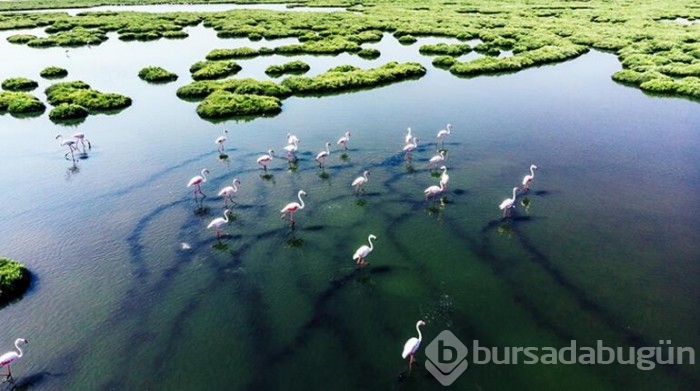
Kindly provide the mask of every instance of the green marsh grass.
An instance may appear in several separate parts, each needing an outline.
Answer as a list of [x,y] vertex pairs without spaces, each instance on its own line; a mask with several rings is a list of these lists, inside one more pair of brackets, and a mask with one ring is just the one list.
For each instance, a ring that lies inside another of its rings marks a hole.
[[65,69],[60,67],[54,66],[50,66],[45,68],[40,71],[40,77],[47,79],[59,79],[67,76],[69,72]]
[[150,66],[141,69],[137,75],[143,80],[154,83],[158,83],[169,82],[177,80],[178,76],[174,73],[168,71],[161,67],[154,66]]
[[287,74],[302,74],[307,72],[310,70],[310,66],[304,62],[296,60],[298,61],[293,61],[279,65],[271,65],[265,69],[265,73],[269,75],[274,77],[278,77]]
[[38,83],[35,81],[27,78],[19,77],[15,77],[4,80],[1,85],[3,90],[12,91],[30,91],[35,89],[38,87]]
[[14,260],[0,256],[0,305],[4,305],[11,301],[20,298],[29,287],[31,280],[31,275],[28,269],[22,264]]
[[39,114],[43,113],[46,108],[45,104],[36,97],[26,92],[20,91],[0,91],[0,112],[8,112],[14,115]]

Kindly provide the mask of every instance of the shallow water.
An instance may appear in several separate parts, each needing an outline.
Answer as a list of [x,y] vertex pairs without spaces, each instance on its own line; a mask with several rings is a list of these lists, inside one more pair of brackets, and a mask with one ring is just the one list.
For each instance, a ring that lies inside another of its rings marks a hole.
[[[24,299],[0,310],[1,345],[9,348],[16,336],[30,339],[25,356],[13,369],[18,385],[37,389],[443,389],[423,367],[424,349],[410,378],[399,352],[420,318],[426,320],[423,347],[447,328],[468,346],[567,346],[573,338],[582,346],[658,346],[659,339],[698,349],[700,246],[694,220],[700,180],[700,110],[689,100],[650,97],[609,79],[620,66],[613,55],[593,52],[568,62],[495,77],[457,78],[430,65],[431,57],[417,54],[422,41],[406,47],[388,36],[375,45],[383,55],[372,62],[348,55],[330,56],[269,57],[238,61],[244,68],[237,77],[263,78],[266,65],[300,59],[311,65],[310,76],[345,63],[371,68],[391,61],[421,61],[429,71],[422,79],[350,94],[285,99],[281,115],[249,121],[206,122],[195,115],[196,104],[179,100],[174,91],[189,81],[188,67],[216,47],[288,45],[288,41],[217,40],[213,31],[199,26],[185,40],[125,43],[115,37],[96,47],[35,49],[7,44],[6,37],[19,31],[0,33],[0,50],[14,60],[0,63],[1,77],[23,76],[40,81],[39,99],[50,82],[38,78],[39,71],[50,64],[68,68],[70,80],[82,80],[100,90],[130,95],[134,106],[114,115],[94,115],[75,127],[54,125],[46,115],[26,120],[0,115],[0,137],[5,153],[0,172],[5,181],[0,218],[0,254],[25,262],[38,278]],[[663,366],[644,372],[631,365],[471,365],[452,387],[463,389],[690,389],[700,378],[695,366]],[[454,126],[445,143],[450,184],[444,202],[423,202],[423,189],[439,181],[427,170],[427,160],[436,153],[435,134],[449,122]],[[206,224],[223,213],[223,201],[215,195],[235,177],[241,180],[233,222],[223,228],[227,235],[218,242]],[[517,206],[512,219],[502,220],[498,205],[523,178],[532,162],[540,166],[527,198],[530,207]],[[66,161],[54,135],[84,131],[94,145],[86,160]],[[137,78],[138,69],[155,64],[181,75],[177,82],[151,86]],[[308,193],[293,231],[278,213],[302,188]],[[378,237],[367,268],[359,272],[351,256],[371,233]],[[185,183],[205,167],[210,170],[203,201],[195,201]],[[298,167],[292,171],[282,152],[289,131],[301,138]],[[407,126],[419,137],[419,148],[408,163],[401,152]],[[272,147],[281,157],[273,161],[266,179],[254,159]],[[349,183],[366,169],[372,172],[364,194],[355,197]],[[323,172],[312,159],[329,140],[334,145]],[[227,161],[220,160],[213,141],[228,128]],[[345,160],[335,142],[347,129],[353,133]]]

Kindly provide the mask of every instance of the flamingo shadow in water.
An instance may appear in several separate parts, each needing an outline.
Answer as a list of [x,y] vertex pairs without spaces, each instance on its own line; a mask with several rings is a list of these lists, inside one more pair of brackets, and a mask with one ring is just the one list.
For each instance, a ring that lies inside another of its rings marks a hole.
[[12,387],[8,390],[15,391],[19,391],[36,389],[38,386],[43,385],[51,378],[56,377],[61,377],[65,375],[65,373],[56,373],[56,374],[49,372],[45,371],[26,376],[19,379],[8,379],[7,381]]

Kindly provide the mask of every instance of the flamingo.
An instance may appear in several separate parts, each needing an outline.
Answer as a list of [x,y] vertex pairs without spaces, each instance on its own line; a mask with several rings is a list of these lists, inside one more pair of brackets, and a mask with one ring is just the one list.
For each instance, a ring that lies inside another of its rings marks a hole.
[[449,180],[449,176],[447,173],[447,167],[443,165],[439,168],[442,170],[442,173],[440,177],[440,185],[442,185],[446,190]]
[[267,170],[267,164],[272,160],[274,152],[271,148],[269,151],[268,149],[268,154],[261,155],[257,160],[257,163],[263,166],[265,173]]
[[11,364],[23,356],[23,352],[19,346],[19,343],[22,342],[26,344],[28,340],[21,338],[16,339],[14,344],[18,352],[12,351],[7,352],[0,356],[0,367],[7,366],[8,371],[5,375],[7,380],[12,377],[11,370]]
[[289,203],[283,208],[281,210],[282,215],[281,215],[280,219],[284,219],[288,213],[290,217],[289,220],[292,225],[294,225],[294,213],[295,211],[303,209],[305,205],[303,199],[300,197],[307,194],[304,190],[300,190],[297,196],[300,202],[301,203],[293,202]]
[[234,205],[236,203],[235,202],[232,197],[238,190],[238,185],[240,185],[240,181],[238,178],[234,178],[232,182],[232,186],[228,186],[221,189],[217,196],[223,196],[225,201],[225,208],[228,207],[227,203],[229,199]]
[[201,175],[199,175],[192,177],[189,181],[187,185],[187,187],[193,187],[194,185],[194,195],[196,200],[196,195],[198,191],[203,196],[205,195],[204,194],[201,190],[201,184],[205,182],[206,182],[207,178],[206,179],[206,174],[209,174],[209,169],[205,168],[201,170]]
[[368,177],[370,173],[368,170],[365,170],[362,176],[358,176],[352,183],[351,186],[355,188],[355,192],[360,192],[363,185],[368,181]]
[[91,149],[91,144],[90,140],[86,138],[84,133],[80,132],[76,132],[72,136],[76,141],[76,151],[77,149],[77,141],[80,141],[83,147],[83,152],[85,152],[86,151],[85,146],[85,142],[87,142],[88,148],[89,149]]
[[402,150],[406,152],[405,158],[410,158],[411,156],[411,152],[418,147],[418,138],[414,136],[412,139],[412,141],[404,146]]
[[353,260],[356,260],[358,266],[363,267],[367,265],[365,259],[373,250],[373,245],[372,240],[376,240],[377,238],[375,235],[371,234],[368,237],[369,246],[363,245],[357,249],[353,256]]
[[514,197],[505,199],[499,206],[499,209],[503,210],[503,216],[505,219],[507,213],[510,208],[514,207],[515,200],[518,187],[514,187],[513,190],[513,196]]
[[413,136],[412,135],[412,130],[409,126],[407,129],[407,134],[405,135],[404,144],[405,145],[409,144],[411,141]]
[[409,363],[409,376],[412,369],[412,365],[414,361],[414,357],[418,350],[420,346],[422,339],[422,334],[420,330],[420,327],[426,324],[423,320],[419,320],[416,324],[416,329],[418,333],[418,337],[413,337],[407,340],[404,346],[402,354],[403,359],[410,356]]
[[69,148],[69,152],[67,152],[64,156],[67,160],[67,155],[70,153],[73,159],[74,160],[75,160],[74,153],[74,151],[78,151],[78,148],[77,143],[75,139],[63,139],[63,135],[59,134],[54,139],[59,140],[59,144],[61,147],[68,146]]
[[293,134],[289,133],[287,133],[287,143],[290,144],[298,144],[299,142],[299,140],[297,136]]
[[218,149],[219,153],[223,154],[224,152],[224,143],[227,139],[228,130],[225,129],[223,132],[223,135],[218,137],[215,139],[215,143],[218,145]]
[[326,150],[318,153],[315,159],[319,164],[319,168],[324,168],[324,163],[326,158],[329,156],[330,152],[331,143],[327,141],[326,146]]
[[525,176],[523,179],[522,183],[523,187],[523,191],[529,191],[529,186],[532,181],[534,178],[535,174],[535,170],[539,169],[536,165],[532,164],[530,167],[530,174]]
[[292,158],[295,158],[295,153],[297,152],[298,148],[298,140],[294,140],[293,142],[283,148],[287,151],[287,154],[288,160],[292,160]]
[[226,209],[224,212],[224,217],[218,217],[214,219],[208,224],[207,229],[215,228],[215,231],[217,239],[222,235],[222,233],[220,229],[221,226],[228,223],[229,221],[229,215],[232,211],[230,209]]
[[344,134],[337,142],[338,145],[342,145],[342,147],[343,151],[347,150],[347,143],[349,140],[351,136],[351,133],[348,131],[347,130]]
[[445,160],[445,152],[446,151],[442,150],[435,155],[429,159],[428,167],[430,169],[439,163]]
[[441,181],[439,186],[435,186],[435,185],[429,187],[424,190],[425,200],[427,202],[428,198],[436,195],[444,191],[445,189],[445,185]]
[[444,149],[444,139],[447,135],[451,134],[451,130],[452,126],[449,122],[446,126],[446,129],[441,129],[443,130],[438,131],[436,139],[436,146],[438,142],[441,142]]

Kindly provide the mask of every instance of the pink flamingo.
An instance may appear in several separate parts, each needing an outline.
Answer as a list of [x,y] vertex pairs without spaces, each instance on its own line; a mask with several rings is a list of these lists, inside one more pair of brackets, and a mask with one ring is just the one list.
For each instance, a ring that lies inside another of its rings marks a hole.
[[265,172],[267,171],[267,165],[273,158],[274,151],[272,149],[268,150],[268,154],[261,155],[257,160],[257,163],[262,166]]
[[429,187],[424,190],[425,200],[427,202],[428,198],[432,197],[444,191],[445,187],[444,188],[445,185],[441,182],[440,181],[440,186],[436,186],[434,185]]
[[329,156],[331,143],[327,141],[326,146],[326,150],[324,151],[319,152],[315,158],[315,159],[319,164],[319,168],[324,168],[324,163],[326,158]]
[[293,134],[289,133],[287,133],[287,143],[290,144],[298,144],[299,142],[299,140],[297,136]]
[[437,134],[436,141],[436,146],[438,142],[442,142],[442,146],[444,149],[444,139],[447,135],[451,134],[452,125],[449,122],[446,126],[446,129],[444,129],[440,130]]
[[435,155],[429,159],[428,168],[431,170],[436,165],[441,162],[445,160],[445,152],[446,151],[442,150]]
[[342,146],[343,151],[346,151],[347,149],[347,144],[350,139],[351,135],[352,134],[348,131],[346,131],[342,137],[337,141],[337,144]]
[[412,337],[405,343],[402,354],[402,358],[410,357],[409,362],[409,376],[412,369],[412,365],[414,361],[414,357],[418,350],[420,346],[422,339],[422,335],[420,329],[420,327],[426,324],[424,321],[421,320],[416,323],[416,329],[418,333],[418,337]]
[[7,380],[12,377],[11,370],[11,364],[23,356],[23,352],[19,346],[20,342],[27,344],[28,340],[21,338],[16,339],[14,344],[18,352],[12,351],[7,352],[0,356],[0,367],[7,366],[8,371],[5,375]]
[[529,186],[532,181],[534,178],[535,174],[535,170],[539,169],[536,165],[532,164],[530,167],[530,174],[525,176],[523,179],[522,183],[523,187],[523,191],[529,191]]
[[74,153],[74,151],[78,151],[78,148],[77,143],[75,139],[63,139],[63,135],[59,134],[54,139],[59,140],[59,144],[61,147],[68,146],[69,150],[64,156],[67,160],[67,156],[70,152],[73,160],[75,160]]
[[404,141],[404,145],[407,145],[412,142],[411,141],[413,136],[412,134],[412,130],[409,126],[407,129],[407,133],[405,136]]
[[439,168],[442,170],[442,173],[440,177],[440,185],[442,185],[446,190],[449,180],[449,176],[447,173],[447,167],[443,165]]
[[298,141],[294,140],[293,142],[283,148],[287,151],[287,156],[288,160],[296,160],[296,156],[295,155],[298,149]]
[[368,181],[368,177],[370,173],[369,171],[365,170],[362,176],[357,177],[352,183],[351,186],[354,187],[355,192],[360,192],[363,185]]
[[503,210],[503,217],[505,218],[507,213],[510,209],[514,207],[516,196],[516,192],[518,191],[518,187],[514,187],[513,190],[513,196],[514,197],[505,199],[499,206],[499,209]]
[[294,212],[303,209],[305,205],[303,199],[300,197],[307,194],[304,190],[300,190],[297,196],[300,203],[294,202],[289,203],[283,208],[281,210],[282,215],[281,215],[280,219],[284,219],[289,213],[289,220],[292,225],[294,225]]
[[229,221],[229,215],[232,211],[230,209],[226,209],[224,212],[224,217],[218,217],[214,219],[208,224],[207,229],[209,229],[214,228],[217,239],[221,237],[222,233],[220,229],[222,225],[227,224]]
[[217,144],[218,148],[218,152],[222,154],[224,153],[224,143],[227,139],[228,130],[225,129],[222,136],[217,137],[215,140],[215,144]]
[[194,196],[196,200],[196,195],[198,191],[203,196],[205,195],[204,194],[201,190],[201,184],[205,182],[206,182],[207,178],[206,179],[206,174],[209,174],[209,170],[205,168],[201,170],[201,175],[199,175],[192,177],[189,181],[187,185],[187,187],[193,187],[194,185]]
[[368,237],[369,246],[363,245],[357,249],[353,256],[353,260],[356,260],[357,266],[358,264],[361,268],[369,264],[365,260],[368,255],[373,251],[373,245],[372,241],[377,239],[375,235],[371,234]]
[[403,151],[406,152],[405,157],[408,160],[411,156],[412,151],[418,147],[418,139],[417,137],[413,137],[411,142],[407,144],[403,147]]
[[[72,136],[76,141],[80,141],[83,147],[83,151],[85,154],[86,150],[85,147],[85,142],[87,142],[88,149],[92,150],[91,149],[91,143],[89,139],[85,137],[85,134],[81,132],[77,132],[72,135]],[[76,144],[76,150],[77,148],[77,142]]]
[[238,178],[234,178],[232,182],[232,186],[228,186],[221,189],[217,196],[223,196],[225,201],[225,208],[229,207],[228,206],[227,203],[229,199],[235,206],[235,202],[232,197],[238,190],[238,185],[240,185],[240,181]]

